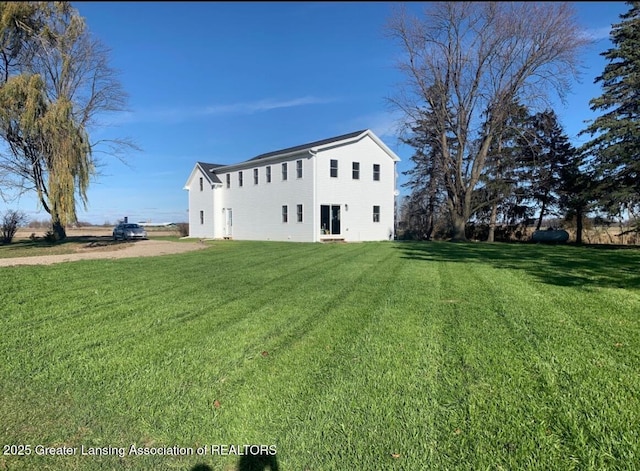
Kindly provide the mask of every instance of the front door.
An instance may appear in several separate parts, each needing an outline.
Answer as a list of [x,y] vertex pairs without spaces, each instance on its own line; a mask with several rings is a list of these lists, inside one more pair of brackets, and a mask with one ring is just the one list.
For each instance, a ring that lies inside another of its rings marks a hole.
[[340,205],[321,205],[321,234],[325,235],[327,234],[336,235],[340,234],[341,229],[340,226]]
[[224,210],[225,216],[224,233],[224,237],[227,238],[231,238],[232,236],[232,222],[233,224],[232,209],[230,208],[225,208]]

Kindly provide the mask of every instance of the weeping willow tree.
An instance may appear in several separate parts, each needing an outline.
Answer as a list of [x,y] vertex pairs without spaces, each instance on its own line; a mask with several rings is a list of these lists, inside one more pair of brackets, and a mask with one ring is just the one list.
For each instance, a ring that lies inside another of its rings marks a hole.
[[99,124],[96,117],[104,113],[124,110],[126,96],[116,78],[115,71],[108,66],[106,49],[97,41],[91,38],[84,21],[68,2],[27,2],[20,8],[12,3],[0,3],[0,64],[3,80],[0,86],[0,136],[7,145],[7,150],[0,155],[0,184],[5,192],[18,192],[35,191],[42,207],[51,217],[53,231],[58,239],[66,238],[66,226],[77,221],[77,204],[86,205],[89,185],[96,172],[95,149],[102,144],[108,144],[108,153],[118,156],[125,150],[134,149],[135,145],[126,139],[90,142],[89,129]]

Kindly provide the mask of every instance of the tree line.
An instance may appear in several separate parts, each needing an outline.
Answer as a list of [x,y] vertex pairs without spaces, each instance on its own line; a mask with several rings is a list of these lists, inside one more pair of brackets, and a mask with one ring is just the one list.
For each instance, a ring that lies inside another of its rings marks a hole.
[[466,240],[474,226],[486,228],[480,237],[493,242],[498,229],[532,226],[539,230],[545,217],[555,213],[576,221],[577,243],[581,243],[583,218],[595,209],[611,216],[631,215],[634,220],[640,207],[639,75],[640,57],[639,2],[626,2],[630,9],[611,29],[612,48],[600,54],[608,60],[604,72],[594,80],[602,85],[602,95],[590,101],[591,110],[603,112],[580,133],[591,138],[577,149],[571,143],[550,103],[551,93],[564,97],[577,77],[579,54],[589,42],[578,25],[571,3],[533,2],[438,2],[430,4],[421,18],[399,9],[389,22],[388,33],[401,45],[403,53],[398,65],[406,80],[390,102],[404,113],[402,141],[413,148],[412,168],[406,172],[410,194],[402,205],[403,223],[417,238]]

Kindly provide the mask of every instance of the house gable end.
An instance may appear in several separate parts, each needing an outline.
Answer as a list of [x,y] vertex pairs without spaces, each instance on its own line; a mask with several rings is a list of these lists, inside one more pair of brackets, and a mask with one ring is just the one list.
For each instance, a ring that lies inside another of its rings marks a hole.
[[218,176],[214,172],[215,169],[220,168],[225,166],[217,164],[212,164],[201,162],[197,162],[189,176],[187,180],[183,189],[189,189],[190,185],[198,170],[207,178],[211,185],[221,185],[222,183]]

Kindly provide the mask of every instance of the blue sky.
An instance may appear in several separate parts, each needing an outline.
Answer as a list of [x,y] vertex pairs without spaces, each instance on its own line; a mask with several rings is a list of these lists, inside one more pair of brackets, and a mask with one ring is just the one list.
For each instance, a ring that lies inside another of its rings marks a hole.
[[[130,221],[178,222],[187,220],[188,195],[183,186],[197,160],[229,165],[268,152],[370,127],[401,158],[400,173],[410,167],[411,149],[399,143],[396,132],[397,115],[386,102],[403,78],[393,66],[400,49],[384,33],[384,25],[393,11],[393,2],[295,2],[291,3],[213,2],[181,2],[71,2],[85,18],[90,31],[111,50],[110,59],[129,98],[128,111],[109,118],[111,125],[91,131],[92,140],[128,136],[142,149],[126,156],[127,163],[100,155],[101,173],[90,185],[88,209],[79,208],[79,220],[98,224],[113,223],[127,215]],[[581,57],[584,66],[581,82],[575,84],[566,104],[555,107],[566,132],[577,146],[581,141],[575,135],[585,127],[584,120],[594,118],[587,103],[602,92],[592,81],[602,72],[606,62],[599,54],[610,47],[609,34],[611,27],[629,7],[623,2],[574,2],[580,25],[597,41]],[[0,205],[0,209],[21,209],[32,219],[49,219],[30,195]],[[421,4],[409,3],[412,10],[421,9]]]

